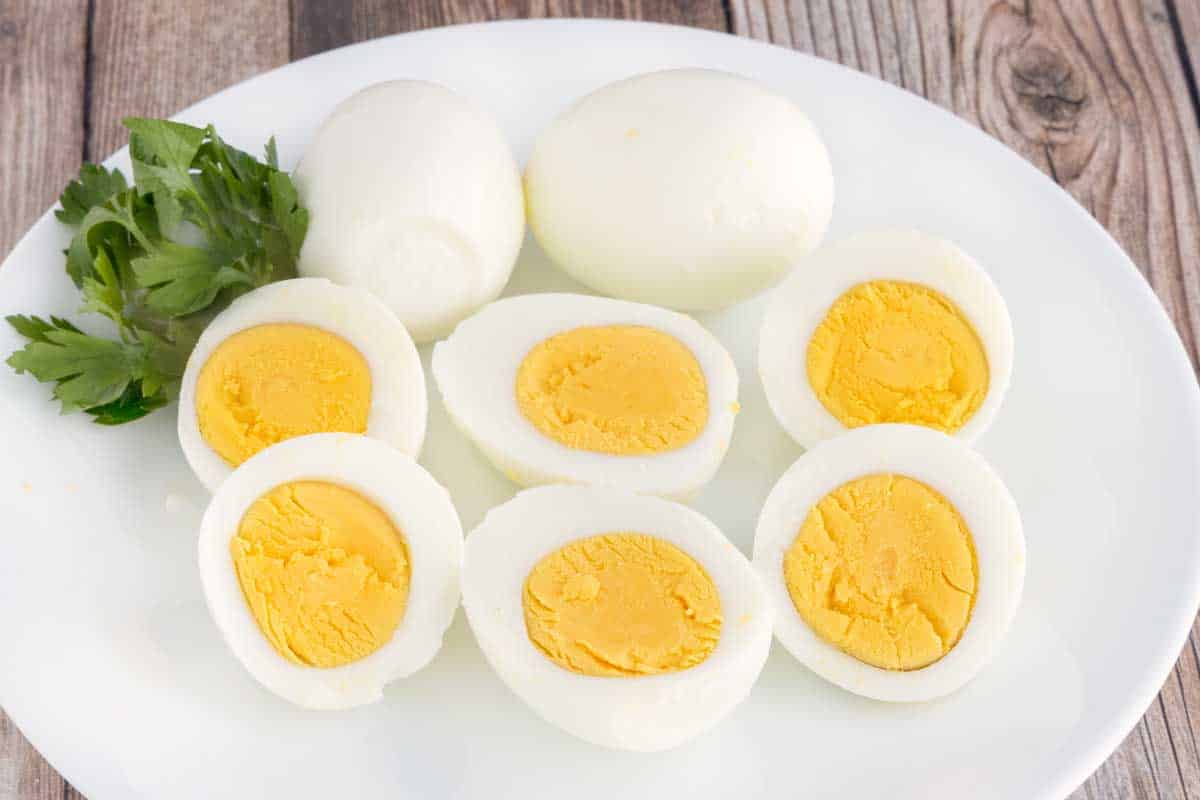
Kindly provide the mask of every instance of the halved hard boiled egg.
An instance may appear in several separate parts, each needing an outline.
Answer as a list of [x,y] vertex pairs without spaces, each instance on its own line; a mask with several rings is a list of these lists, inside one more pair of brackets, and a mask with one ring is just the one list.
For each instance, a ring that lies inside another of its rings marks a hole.
[[805,448],[850,428],[879,423],[906,423],[927,426],[972,441],[990,425],[1008,389],[1013,361],[1013,332],[1006,304],[990,277],[978,263],[950,241],[913,230],[882,230],[859,234],[825,246],[803,259],[772,297],[762,323],[759,347],[759,370],[769,404],[780,424]]
[[285,441],[248,459],[217,491],[202,519],[198,544],[200,574],[208,608],[226,643],[252,676],[272,692],[300,706],[317,709],[347,708],[379,700],[385,684],[423,668],[438,651],[458,604],[463,531],[447,491],[410,457],[379,441],[351,434],[315,434]]
[[597,484],[674,497],[690,495],[713,477],[728,447],[738,406],[738,378],[732,358],[714,336],[691,317],[652,306],[584,295],[546,293],[501,299],[459,325],[451,336],[434,347],[432,371],[450,417],[496,466],[515,482],[528,486],[558,482]]
[[553,261],[574,278],[605,294],[685,310],[724,308],[773,284],[822,239],[831,217],[835,182],[828,153],[815,127],[793,101],[748,78],[713,70],[688,68],[637,75],[600,88],[564,111],[536,140],[524,174],[529,223],[539,243]]
[[519,169],[497,120],[469,100],[435,83],[398,79],[370,86],[342,102],[321,125],[295,173],[296,186],[312,220],[299,259],[299,273],[367,289],[392,309],[419,343],[446,335],[458,321],[498,296],[509,278],[524,236],[524,202]]
[[1025,545],[1018,508],[1007,488],[983,458],[958,439],[920,426],[884,424],[853,431],[820,444],[801,456],[773,487],[760,514],[754,545],[754,564],[763,577],[776,612],[775,635],[794,656],[819,675],[851,692],[884,701],[925,701],[953,692],[972,678],[986,664],[1011,624],[1022,592],[1025,570]]
[[514,692],[547,721],[580,738],[609,748],[657,752],[679,745],[715,725],[748,695],[768,655],[771,633],[771,607],[757,574],[742,554],[711,521],[687,507],[658,498],[596,487],[553,486],[527,490],[492,510],[467,538],[463,566],[463,600],[469,623],[489,663]]
[[265,448],[291,437],[324,432],[366,433],[414,457],[420,452],[426,427],[427,403],[423,371],[414,343],[394,313],[364,290],[338,286],[325,279],[299,278],[267,285],[238,298],[206,327],[189,359],[182,382],[177,431],[184,454],[198,478],[214,491],[235,467]]

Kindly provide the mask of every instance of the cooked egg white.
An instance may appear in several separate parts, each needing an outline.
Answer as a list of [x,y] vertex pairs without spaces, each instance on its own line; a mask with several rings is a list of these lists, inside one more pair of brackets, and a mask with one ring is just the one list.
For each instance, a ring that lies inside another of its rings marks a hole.
[[835,184],[828,153],[815,127],[792,101],[747,78],[705,69],[675,69],[635,76],[600,88],[568,109],[537,137],[524,177],[530,226],[541,246],[558,265],[576,279],[605,294],[685,310],[715,309],[735,303],[773,284],[821,240],[831,216]]
[[950,241],[912,230],[879,230],[860,234],[825,246],[803,259],[772,297],[762,323],[759,346],[759,370],[769,404],[779,422],[799,444],[806,447],[850,428],[879,423],[921,424],[973,441],[990,425],[1008,389],[1013,361],[1013,332],[1006,304],[991,279],[978,263]]
[[924,701],[951,693],[975,676],[987,663],[1007,631],[1019,603],[1025,574],[1025,546],[1018,509],[1007,488],[983,458],[958,439],[920,426],[883,424],[852,431],[817,445],[798,459],[771,490],[758,521],[753,559],[775,608],[775,636],[796,658],[822,677],[856,694],[887,701]]
[[738,406],[736,369],[727,351],[705,328],[687,316],[651,306],[591,296],[564,294],[536,294],[497,300],[467,320],[433,350],[432,371],[450,417],[496,467],[515,482],[526,486],[558,482],[597,484],[674,497],[690,495],[713,477],[728,447]]
[[423,81],[398,80],[367,87],[341,103],[321,125],[296,171],[295,179],[302,202],[310,213],[310,226],[299,258],[299,273],[369,290],[392,309],[419,343],[446,335],[458,321],[497,296],[509,278],[524,235],[524,207],[518,167],[498,123],[482,109],[444,87]]
[[677,746],[717,724],[747,696],[767,657],[771,633],[771,608],[764,589],[752,566],[711,521],[685,506],[657,498],[596,487],[553,486],[527,490],[494,509],[468,537],[463,562],[463,603],[472,629],[489,662],[511,689],[547,721],[588,742],[624,750],[657,751]]
[[338,286],[324,279],[300,278],[269,284],[237,299],[207,326],[189,358],[182,382],[177,429],[183,451],[196,476],[214,491],[236,466],[268,446],[296,436],[325,432],[365,433],[415,457],[419,453],[426,428],[427,404],[423,371],[416,348],[401,322],[381,302],[363,290]]
[[436,655],[458,604],[463,532],[447,491],[410,457],[379,441],[352,434],[317,434],[292,439],[265,450],[243,463],[217,491],[203,517],[199,537],[199,566],[205,597],[213,619],[232,652],[257,681],[272,692],[300,706],[317,709],[347,708],[379,700],[384,685],[421,669]]

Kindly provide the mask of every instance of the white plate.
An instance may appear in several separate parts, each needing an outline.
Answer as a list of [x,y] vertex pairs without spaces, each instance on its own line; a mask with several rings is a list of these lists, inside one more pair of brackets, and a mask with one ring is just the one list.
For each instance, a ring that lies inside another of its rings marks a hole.
[[[432,666],[389,690],[383,703],[349,713],[303,713],[261,690],[230,655],[205,612],[195,565],[195,529],[207,497],[179,453],[170,410],[115,430],[57,414],[46,387],[1,368],[0,465],[0,703],[49,761],[91,799],[326,797],[597,798],[654,794],[678,797],[1061,797],[1098,766],[1151,701],[1178,655],[1200,599],[1200,400],[1179,340],[1144,280],[1105,232],[1051,181],[992,139],[912,95],[833,64],[734,37],[668,27],[600,22],[523,22],[428,31],[383,39],[303,61],[220,93],[181,114],[189,122],[213,121],[233,143],[257,149],[272,131],[292,164],[319,120],[343,97],[373,80],[413,76],[443,82],[496,112],[522,159],[536,131],[572,99],[612,79],[664,66],[699,65],[741,72],[795,98],[816,121],[833,155],[838,195],[831,237],[875,225],[909,224],[952,237],[987,266],[1010,304],[1017,341],[1011,393],[980,447],[1005,478],[1022,508],[1028,542],[1028,576],[1023,605],[997,660],[961,692],[934,704],[892,707],[853,696],[824,683],[777,647],[750,700],[718,729],[677,751],[652,756],[610,752],[576,741],[539,720],[489,671],[460,615]],[[732,351],[742,376],[743,406],[728,459],[696,504],[748,552],[757,511],[771,484],[800,452],[770,416],[753,366],[762,297],[703,320]],[[44,217],[0,269],[0,312],[70,313],[79,301],[61,266],[67,230]],[[424,464],[451,489],[466,528],[514,491],[451,427],[434,393]],[[508,292],[575,288],[528,245]],[[5,325],[0,341],[4,354],[20,343]]]

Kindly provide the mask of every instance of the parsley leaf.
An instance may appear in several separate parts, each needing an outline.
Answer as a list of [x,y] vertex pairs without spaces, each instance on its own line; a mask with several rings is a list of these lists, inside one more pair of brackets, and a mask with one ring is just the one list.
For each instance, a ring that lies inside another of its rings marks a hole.
[[[122,123],[131,131],[130,150],[134,165],[135,180],[143,190],[150,190],[150,186],[144,183],[139,174],[146,175],[146,170],[152,170],[151,174],[160,174],[155,164],[162,164],[163,171],[173,174],[187,175],[198,151],[205,138],[207,130],[168,120],[139,118],[126,118]],[[180,185],[175,188],[185,188]]]
[[297,192],[290,178],[285,173],[275,172],[268,177],[271,197],[271,213],[277,227],[264,229],[264,246],[268,255],[274,263],[287,264],[293,269],[298,261],[299,253],[307,232],[309,220],[307,210],[299,205]]
[[158,233],[157,228],[147,216],[148,202],[134,189],[126,189],[89,209],[83,217],[67,251],[67,272],[77,287],[82,287],[84,278],[92,274],[97,251],[107,246],[112,257],[116,257],[118,246],[121,251],[126,252],[132,247],[145,248]]
[[49,342],[45,335],[49,331],[59,329],[80,332],[78,328],[65,319],[53,316],[47,321],[35,316],[13,315],[5,318],[21,335],[35,342]]
[[131,384],[119,398],[109,403],[85,409],[88,414],[92,415],[96,423],[104,425],[118,425],[139,419],[154,410],[167,405],[168,399],[163,394],[152,394],[144,396],[143,391],[136,386]]
[[35,317],[26,319],[39,329],[38,338],[10,356],[7,363],[19,373],[29,372],[39,381],[56,383],[53,395],[62,402],[64,413],[117,401],[137,375],[138,352],[119,341],[104,339],[86,334],[74,329],[50,325]]
[[[61,401],[64,413],[80,410],[90,411],[114,403],[127,407],[132,405],[136,395],[141,400],[139,407],[148,411],[166,404],[170,394],[164,388],[182,376],[187,354],[151,333],[139,330],[131,343],[86,334],[66,320],[54,316],[48,321],[41,318],[15,315],[7,318],[8,322],[31,341],[7,358],[7,363],[19,373],[30,372],[38,381],[55,383],[54,396]],[[125,408],[119,414],[112,407],[101,414],[114,418],[129,415],[131,409]]]
[[15,370],[52,384],[65,413],[83,409],[99,424],[114,425],[135,420],[167,404],[176,392],[188,356],[203,326],[237,295],[273,281],[293,276],[309,220],[290,177],[279,169],[274,139],[268,141],[263,162],[225,143],[212,126],[201,128],[166,120],[131,118],[123,121],[129,130],[134,185],[119,171],[87,163],[61,195],[57,219],[77,229],[65,254],[67,274],[82,294],[81,312],[104,315],[115,327],[115,339],[88,335],[63,318],[16,315],[6,319],[29,342],[6,360]]
[[132,263],[134,274],[139,285],[150,289],[146,299],[147,306],[153,311],[172,317],[193,313],[210,305],[218,292],[228,287],[241,285],[252,289],[255,284],[250,275],[232,264],[224,264],[213,258],[213,252],[200,248],[166,241],[147,255],[134,259]]
[[85,164],[80,169],[79,177],[68,184],[60,199],[61,209],[56,211],[56,217],[65,224],[79,225],[86,214],[91,208],[108,200],[114,195],[127,189],[124,175],[118,170],[108,170],[103,165]]
[[81,311],[100,313],[121,326],[123,320],[124,298],[119,279],[109,257],[102,249],[97,255],[93,264],[92,274],[83,276],[81,288],[84,300]]

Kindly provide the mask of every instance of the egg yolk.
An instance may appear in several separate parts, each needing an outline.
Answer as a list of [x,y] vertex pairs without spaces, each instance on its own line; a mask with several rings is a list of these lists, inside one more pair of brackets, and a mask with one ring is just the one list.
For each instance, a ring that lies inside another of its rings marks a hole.
[[282,484],[258,498],[246,512],[229,547],[241,590],[259,629],[279,654],[295,664],[324,668],[344,665],[369,655],[390,640],[404,615],[410,584],[411,564],[405,539],[385,512],[349,488],[325,482],[304,481]]
[[708,422],[708,397],[705,376],[692,352],[677,339],[657,329],[640,326],[579,327],[539,342],[524,358],[517,371],[516,393],[519,410],[541,433],[568,447],[615,455],[651,454],[681,448],[698,437]]
[[577,540],[549,554],[537,563],[524,582],[523,605],[527,634],[534,645],[560,667],[583,675],[625,677],[679,671],[702,663],[717,646],[722,624],[720,599],[715,585],[703,567],[676,546],[660,538],[639,533],[614,532]]
[[875,474],[848,482],[821,499],[808,513],[796,538],[785,554],[783,563],[785,583],[797,612],[818,635],[860,661],[889,670],[917,670],[941,659],[959,640],[971,615],[979,581],[973,539],[955,507],[936,490],[912,478],[891,474]]
[[203,438],[230,466],[236,466],[268,446],[293,437],[320,432],[342,432],[361,433],[366,430],[371,398],[371,374],[365,358],[349,343],[328,331],[305,324],[262,324],[231,335],[214,350],[202,368],[196,383],[195,404],[198,427]]
[[857,285],[836,300],[810,339],[807,350],[807,376],[822,405],[844,425],[851,428],[876,423],[914,423],[951,433],[964,425],[979,408],[988,391],[989,369],[985,352],[978,335],[959,309],[939,292],[919,284],[880,280]]

